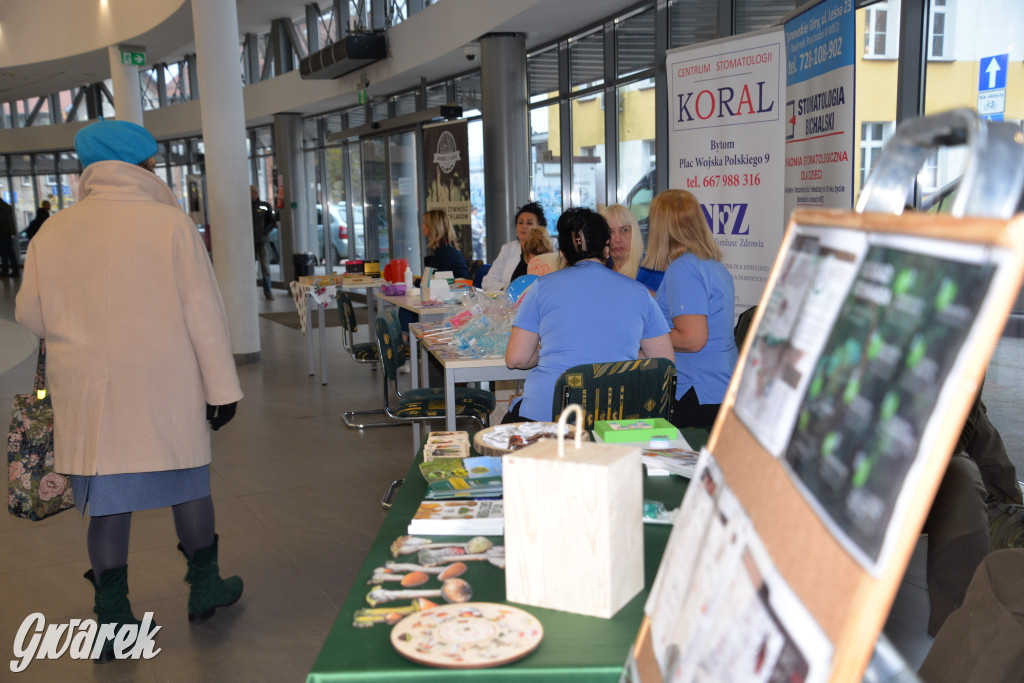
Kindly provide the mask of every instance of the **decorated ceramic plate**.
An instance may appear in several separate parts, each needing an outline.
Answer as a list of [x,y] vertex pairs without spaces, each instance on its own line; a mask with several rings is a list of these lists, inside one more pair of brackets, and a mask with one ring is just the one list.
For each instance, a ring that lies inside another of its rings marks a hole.
[[391,632],[392,644],[401,655],[415,662],[432,667],[462,669],[494,667],[515,661],[533,652],[539,645],[543,636],[543,627],[535,617],[519,608],[497,603],[470,602],[435,607],[409,615],[397,624]]
[[[477,431],[473,438],[473,445],[477,452],[483,455],[504,455],[534,443],[538,440],[544,438],[557,438],[558,426],[556,422],[529,422],[494,426]],[[566,441],[570,441],[574,432],[574,428],[567,428]],[[587,432],[583,431],[581,440],[590,440]]]

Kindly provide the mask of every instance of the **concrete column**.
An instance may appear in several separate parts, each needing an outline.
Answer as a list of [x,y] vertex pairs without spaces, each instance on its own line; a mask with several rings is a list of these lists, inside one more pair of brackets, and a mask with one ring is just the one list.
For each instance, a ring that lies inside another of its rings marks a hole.
[[300,115],[295,113],[274,114],[274,130],[275,158],[279,176],[283,178],[283,206],[280,210],[281,255],[282,277],[286,283],[295,279],[292,257],[295,253],[317,250],[306,229],[305,170],[302,158],[302,124]]
[[143,125],[143,111],[138,67],[131,64],[122,64],[120,49],[117,45],[108,46],[108,54],[110,66],[115,113],[116,119]]
[[260,352],[253,242],[245,136],[245,122],[241,80],[238,69],[238,24],[236,3],[232,0],[192,0],[194,30],[197,58],[197,73],[200,90],[204,95],[200,100],[205,156],[205,165],[214,268],[225,304],[232,337],[232,349],[238,364],[260,361]]
[[516,209],[529,200],[530,186],[529,148],[525,37],[520,34],[487,34],[481,40],[481,87],[484,157],[486,172],[484,184],[486,205],[487,253],[489,262],[495,258],[502,245],[515,237],[513,221]]

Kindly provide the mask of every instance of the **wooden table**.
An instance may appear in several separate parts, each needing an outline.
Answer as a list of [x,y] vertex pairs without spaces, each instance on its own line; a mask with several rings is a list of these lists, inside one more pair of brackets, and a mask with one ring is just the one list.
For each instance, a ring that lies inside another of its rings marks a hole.
[[[435,343],[429,336],[430,332],[439,329],[439,323],[411,323],[410,328],[410,356],[412,388],[418,388],[422,382],[426,385],[428,356],[433,355],[442,365],[445,381],[446,431],[455,431],[455,384],[461,382],[489,382],[501,380],[524,380],[529,370],[509,369],[505,364],[504,357],[471,358],[461,355],[454,349],[443,343]],[[415,422],[414,427],[414,445],[418,449],[420,442],[420,422]]]

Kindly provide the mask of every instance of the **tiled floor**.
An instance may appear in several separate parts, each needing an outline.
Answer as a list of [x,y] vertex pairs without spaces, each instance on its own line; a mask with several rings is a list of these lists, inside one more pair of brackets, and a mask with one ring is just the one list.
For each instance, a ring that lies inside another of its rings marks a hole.
[[[155,659],[97,665],[89,661],[35,661],[17,676],[0,665],[0,681],[303,681],[383,518],[379,500],[387,481],[403,475],[411,458],[411,428],[401,427],[356,432],[345,429],[338,414],[343,410],[378,406],[379,384],[368,366],[355,364],[341,351],[340,328],[328,328],[329,386],[307,375],[304,339],[296,329],[260,319],[263,362],[238,368],[245,395],[234,421],[214,435],[213,494],[217,511],[222,570],[243,576],[247,585],[241,602],[202,625],[190,626],[186,619],[187,586],[182,581],[185,571],[168,509],[135,514],[129,560],[129,578],[136,615],[152,610],[161,629],[157,644],[163,650]],[[91,617],[92,591],[82,576],[88,565],[85,543],[87,521],[68,512],[38,524],[0,514],[0,646],[7,652],[24,617],[38,611],[52,622]],[[922,542],[908,571],[887,626],[887,634],[916,668],[931,643],[925,632],[927,613]],[[30,390],[35,358],[21,331],[12,325],[16,281],[0,279],[0,369],[14,365],[0,375],[0,405],[9,406],[14,395]],[[1001,349],[986,389],[995,423],[1011,412],[1016,421],[1003,433],[1012,452],[1020,454],[1024,431],[1014,400],[1022,346],[1013,339]],[[293,303],[281,290],[274,302],[259,301],[263,311],[289,311]]]
[[[404,475],[411,457],[411,428],[405,426],[359,432],[345,429],[338,414],[343,410],[379,406],[379,384],[368,366],[354,364],[341,350],[340,328],[328,328],[329,385],[307,375],[304,337],[295,329],[260,319],[263,362],[238,368],[245,395],[234,421],[213,435],[212,490],[216,508],[222,570],[243,576],[246,590],[240,602],[203,625],[190,626],[186,619],[187,585],[169,510],[147,511],[134,515],[129,560],[129,579],[134,612],[155,611],[161,653],[152,660],[97,665],[89,661],[33,661],[25,672],[13,675],[3,661],[0,681],[302,681],[311,666],[385,514],[378,503],[388,481]],[[51,622],[92,617],[92,590],[82,576],[89,567],[85,544],[87,522],[72,511],[36,524],[0,514],[0,642],[9,654],[22,619],[38,610]],[[29,355],[0,375],[0,404],[9,406],[14,395],[30,390],[34,368],[33,347],[19,340],[20,328],[12,324],[16,281],[0,279],[0,361],[18,350]],[[295,310],[288,293],[278,291],[276,301],[259,303],[265,311]]]

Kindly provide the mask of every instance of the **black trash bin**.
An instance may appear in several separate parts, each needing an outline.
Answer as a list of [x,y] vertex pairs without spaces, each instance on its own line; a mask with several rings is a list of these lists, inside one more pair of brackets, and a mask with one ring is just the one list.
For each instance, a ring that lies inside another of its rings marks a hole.
[[293,253],[293,258],[294,274],[296,278],[303,276],[311,276],[315,274],[314,268],[317,264],[317,257],[311,252]]

